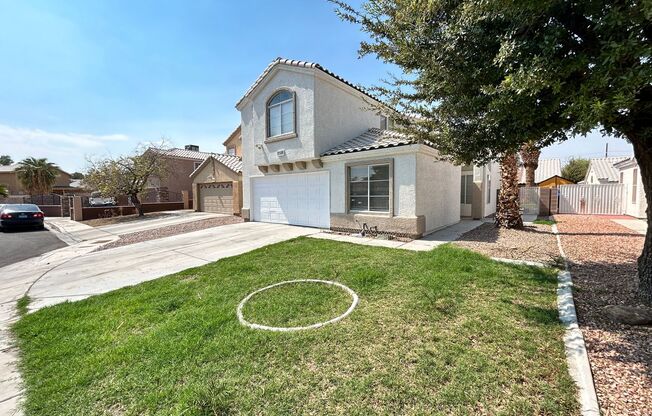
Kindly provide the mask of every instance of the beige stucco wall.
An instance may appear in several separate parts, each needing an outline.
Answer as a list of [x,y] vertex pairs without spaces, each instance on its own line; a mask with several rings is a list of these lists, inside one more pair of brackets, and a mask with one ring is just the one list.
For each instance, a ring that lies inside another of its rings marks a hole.
[[460,221],[460,198],[461,186],[460,181],[461,167],[448,162],[437,160],[437,153],[431,149],[425,149],[416,156],[416,214],[425,216],[425,234]]
[[[625,214],[639,218],[646,218],[647,203],[640,173],[637,167],[631,167],[620,171],[623,175],[623,183],[625,186]],[[634,178],[634,169],[638,170],[636,174],[637,178],[636,196],[634,198],[634,202],[632,202],[632,198]]]
[[237,181],[241,179],[241,176],[214,159],[211,164],[211,160],[200,169],[192,179],[192,183],[203,183],[218,182]]
[[[17,195],[26,194],[26,191],[18,179],[16,172],[0,172],[0,184],[4,184],[7,185],[10,194]],[[70,175],[64,172],[60,171],[59,175],[58,175],[54,184],[54,187],[66,187],[70,185],[71,179]]]

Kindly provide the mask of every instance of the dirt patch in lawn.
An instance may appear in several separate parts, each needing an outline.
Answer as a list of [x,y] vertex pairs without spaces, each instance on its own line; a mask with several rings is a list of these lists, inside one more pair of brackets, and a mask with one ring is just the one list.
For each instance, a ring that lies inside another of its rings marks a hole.
[[212,218],[162,227],[155,229],[141,231],[122,235],[118,240],[99,247],[94,251],[99,251],[108,249],[161,238],[200,230],[215,227],[243,222],[242,217],[232,216],[226,216],[224,217]]
[[98,227],[103,226],[117,224],[126,223],[138,220],[139,221],[154,219],[157,219],[165,217],[178,216],[179,214],[168,213],[158,212],[153,213],[148,213],[141,217],[136,214],[131,215],[117,216],[106,218],[100,218],[89,220],[81,221],[81,223],[94,227]]
[[555,238],[550,225],[542,224],[527,225],[521,230],[504,229],[498,228],[493,224],[487,223],[466,233],[452,244],[472,250],[488,256],[512,259],[535,261],[547,263],[552,262],[560,255]]
[[652,327],[629,326],[612,322],[603,314],[603,308],[608,305],[640,305],[636,260],[642,250],[645,237],[604,217],[575,215],[558,215],[554,217],[558,223],[563,248],[569,260],[575,289],[574,295],[581,328],[585,338],[601,408],[604,415],[652,415]]

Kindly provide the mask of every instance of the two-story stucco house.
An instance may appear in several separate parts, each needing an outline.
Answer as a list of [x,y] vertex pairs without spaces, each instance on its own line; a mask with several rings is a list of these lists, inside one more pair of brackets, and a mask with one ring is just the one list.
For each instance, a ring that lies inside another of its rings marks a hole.
[[[275,222],[356,232],[365,224],[382,232],[412,237],[418,237],[459,221],[461,214],[461,184],[466,183],[460,167],[439,159],[437,151],[427,142],[415,143],[403,134],[389,130],[392,121],[372,108],[372,104],[380,104],[375,98],[316,63],[277,58],[267,67],[235,106],[241,112],[241,125],[243,172],[243,217],[254,221]],[[478,199],[486,205],[475,210],[480,217],[492,213],[491,202],[495,205],[496,181],[480,187],[487,194]],[[469,185],[493,170],[481,167],[479,171],[470,169],[477,177],[469,179]]]

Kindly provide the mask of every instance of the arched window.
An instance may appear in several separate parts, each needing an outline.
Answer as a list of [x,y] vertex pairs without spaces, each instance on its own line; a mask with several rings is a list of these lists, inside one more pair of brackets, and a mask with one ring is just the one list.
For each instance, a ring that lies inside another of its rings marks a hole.
[[294,119],[295,112],[294,95],[292,92],[285,90],[281,90],[272,96],[268,102],[267,107],[267,137],[272,137],[286,134],[293,133],[295,124]]

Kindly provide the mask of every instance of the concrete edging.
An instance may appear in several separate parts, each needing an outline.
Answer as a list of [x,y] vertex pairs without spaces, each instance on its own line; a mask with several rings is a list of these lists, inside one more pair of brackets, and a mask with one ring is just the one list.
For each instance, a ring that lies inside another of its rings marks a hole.
[[557,301],[560,319],[566,330],[564,337],[565,348],[570,374],[578,388],[581,414],[585,416],[600,416],[599,405],[590,364],[583,335],[578,323],[572,290],[572,280],[567,261],[556,224],[552,224],[552,230],[556,237],[559,250],[564,262],[564,270],[558,273]]

